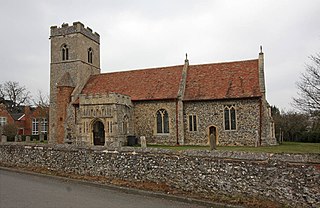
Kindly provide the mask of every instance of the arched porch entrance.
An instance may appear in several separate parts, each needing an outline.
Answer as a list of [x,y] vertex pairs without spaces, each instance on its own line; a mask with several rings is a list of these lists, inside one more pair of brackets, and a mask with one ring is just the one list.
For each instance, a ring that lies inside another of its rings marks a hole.
[[98,120],[94,122],[93,127],[93,141],[94,145],[104,145],[105,143],[105,135],[104,124],[100,121]]
[[[210,126],[208,129],[208,139],[210,147],[211,145],[211,140],[215,141],[214,147],[215,146],[218,144],[218,135],[217,128],[214,126]],[[210,139],[210,135],[211,137],[214,139]]]

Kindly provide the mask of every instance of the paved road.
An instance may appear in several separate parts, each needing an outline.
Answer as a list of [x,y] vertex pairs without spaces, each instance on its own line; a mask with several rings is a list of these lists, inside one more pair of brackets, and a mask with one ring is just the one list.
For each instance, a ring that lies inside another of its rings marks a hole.
[[119,190],[115,190],[77,182],[53,178],[8,171],[0,169],[0,208],[55,208],[53,207],[62,208],[95,208],[102,207],[104,208],[147,207],[157,208],[172,207],[178,208],[193,207],[197,208],[204,207],[197,204],[193,204],[165,199],[137,194],[129,193]]

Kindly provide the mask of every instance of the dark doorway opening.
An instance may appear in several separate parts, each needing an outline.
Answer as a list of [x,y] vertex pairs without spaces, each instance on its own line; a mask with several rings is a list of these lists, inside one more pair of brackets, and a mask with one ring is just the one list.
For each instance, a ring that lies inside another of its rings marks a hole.
[[96,121],[93,126],[93,135],[94,145],[104,145],[105,143],[105,135],[104,126],[102,122],[100,121]]
[[209,134],[208,135],[209,145],[211,141],[210,140],[210,135],[213,135],[213,139],[215,143],[216,146],[218,142],[218,138],[217,129],[215,126],[210,126],[209,129]]

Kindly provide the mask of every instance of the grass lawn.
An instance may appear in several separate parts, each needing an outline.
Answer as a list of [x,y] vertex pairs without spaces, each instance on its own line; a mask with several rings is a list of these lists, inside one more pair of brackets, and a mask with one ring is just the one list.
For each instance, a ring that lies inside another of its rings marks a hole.
[[[217,146],[217,150],[241,151],[250,152],[257,152],[278,153],[316,153],[320,154],[320,143],[310,143],[290,142],[284,142],[283,144],[275,146],[259,147],[245,147],[241,146],[233,147],[229,147],[225,146],[221,147]],[[209,146],[189,146],[191,145],[183,146],[176,146],[156,145],[148,145],[148,147],[160,148],[169,149],[180,151],[190,149],[209,150]]]

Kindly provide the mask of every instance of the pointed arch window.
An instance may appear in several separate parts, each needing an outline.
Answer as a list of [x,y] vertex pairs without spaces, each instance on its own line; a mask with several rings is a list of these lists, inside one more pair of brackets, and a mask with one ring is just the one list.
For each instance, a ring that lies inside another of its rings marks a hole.
[[161,134],[162,133],[169,133],[169,117],[167,111],[165,109],[161,109],[159,110],[158,110],[156,114],[157,120],[157,133]]
[[68,47],[65,43],[62,47],[62,59],[63,61],[68,60],[69,60],[69,53],[68,53],[69,51]]
[[237,126],[236,121],[236,111],[235,106],[225,106],[224,109],[224,124],[225,130],[236,130]]
[[88,51],[88,63],[93,63],[93,52],[92,48],[89,48]]
[[128,134],[129,124],[128,122],[129,120],[127,115],[125,115],[123,121],[123,126],[122,130],[123,128],[123,133],[126,134]]

